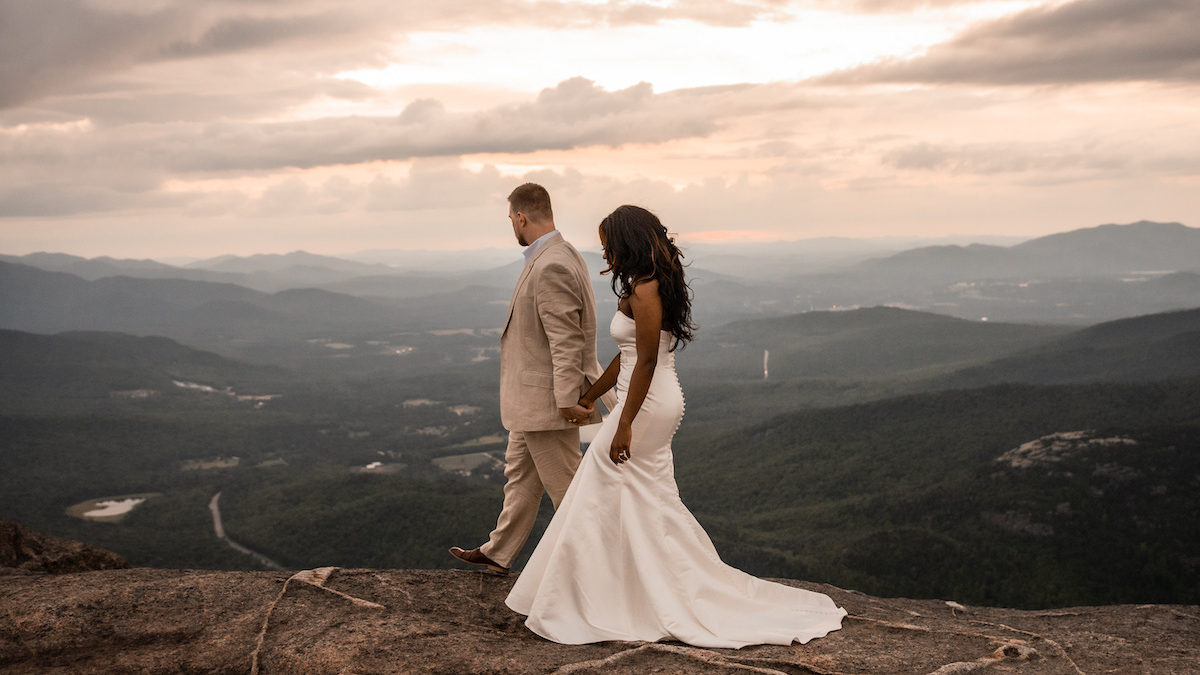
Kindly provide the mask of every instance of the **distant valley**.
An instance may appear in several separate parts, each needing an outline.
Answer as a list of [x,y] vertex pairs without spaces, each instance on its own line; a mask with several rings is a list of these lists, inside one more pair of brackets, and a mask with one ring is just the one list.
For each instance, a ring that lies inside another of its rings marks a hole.
[[[764,248],[699,247],[692,269],[699,337],[677,356],[688,409],[675,446],[680,491],[729,561],[754,573],[813,579],[884,595],[903,594],[1028,607],[1111,602],[1200,602],[1194,587],[1200,537],[1182,525],[1200,503],[1200,231],[1177,224],[1138,223],[1077,231],[1008,246],[933,247],[879,256],[834,242]],[[229,537],[288,566],[447,567],[446,545],[482,542],[499,508],[503,435],[497,413],[498,333],[520,262],[442,272],[301,254],[214,259],[177,267],[161,263],[39,254],[0,260],[0,514],[39,530],[112,548],[137,565],[250,569],[259,565],[216,539],[207,505],[218,491]],[[616,308],[598,255],[587,253],[601,314],[600,358],[614,353],[604,329]],[[126,511],[101,521],[79,516],[95,503],[122,504]]]

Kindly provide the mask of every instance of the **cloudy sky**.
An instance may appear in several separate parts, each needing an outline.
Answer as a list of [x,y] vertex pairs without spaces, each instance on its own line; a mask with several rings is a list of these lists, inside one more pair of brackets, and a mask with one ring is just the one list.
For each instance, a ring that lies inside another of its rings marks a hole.
[[334,255],[367,249],[460,249],[513,245],[504,198],[514,185],[532,179],[551,189],[560,228],[581,245],[593,244],[597,221],[621,202],[647,205],[687,241],[789,240],[830,236],[1031,235],[1146,218],[1200,226],[1200,6],[1196,0],[355,0],[0,0],[0,252],[59,251],[89,256],[166,257],[306,250]]

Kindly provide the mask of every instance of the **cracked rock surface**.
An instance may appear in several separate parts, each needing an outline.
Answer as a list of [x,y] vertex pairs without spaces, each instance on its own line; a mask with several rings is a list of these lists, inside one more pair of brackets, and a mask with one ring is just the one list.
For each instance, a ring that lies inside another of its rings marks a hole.
[[842,629],[806,645],[748,647],[740,650],[700,649],[677,643],[603,643],[575,646],[557,645],[532,634],[502,602],[516,579],[456,570],[386,570],[323,568],[293,572],[234,572],[129,568],[117,555],[76,542],[40,535],[7,520],[0,526],[0,602],[0,671],[7,673],[459,673],[937,673],[1200,673],[1200,607],[1161,605],[1087,607],[1037,611],[971,607],[951,601],[877,598],[827,585],[783,580],[779,582],[828,594],[849,612]]
[[1200,673],[1200,608],[1192,606],[1132,605],[1029,611],[964,606],[939,600],[882,599],[825,585],[782,580],[787,584],[827,593],[850,612],[841,630],[805,645],[749,647],[741,650],[698,649],[677,643],[605,643],[577,646],[556,645],[535,636],[502,602],[514,580],[471,571],[322,569],[315,573],[198,571],[150,569],[105,570],[53,575],[9,576],[0,581],[0,671],[16,673],[69,672],[223,673],[228,672],[303,673],[747,673]]

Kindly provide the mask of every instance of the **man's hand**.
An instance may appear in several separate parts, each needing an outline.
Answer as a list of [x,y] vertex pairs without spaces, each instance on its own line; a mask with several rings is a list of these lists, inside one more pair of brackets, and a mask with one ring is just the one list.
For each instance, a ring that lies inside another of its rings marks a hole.
[[595,409],[594,404],[590,407],[585,406],[577,403],[575,406],[564,408],[559,408],[560,415],[565,419],[577,425],[585,423],[589,420]]

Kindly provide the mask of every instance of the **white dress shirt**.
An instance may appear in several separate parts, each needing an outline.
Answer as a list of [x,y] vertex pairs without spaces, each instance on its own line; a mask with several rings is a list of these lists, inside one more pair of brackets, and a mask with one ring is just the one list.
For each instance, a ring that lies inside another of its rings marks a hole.
[[551,231],[541,236],[532,242],[522,250],[527,265],[540,247],[545,244],[548,239],[558,231],[556,230],[551,230]]

